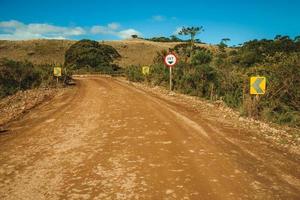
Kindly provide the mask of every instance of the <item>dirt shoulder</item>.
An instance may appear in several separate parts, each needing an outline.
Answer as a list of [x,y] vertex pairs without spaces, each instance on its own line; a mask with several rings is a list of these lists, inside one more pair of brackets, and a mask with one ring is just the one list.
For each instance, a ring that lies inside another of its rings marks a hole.
[[123,78],[118,78],[118,80],[124,83],[129,84],[143,90],[148,93],[164,100],[173,102],[191,110],[217,122],[224,125],[236,128],[248,130],[255,134],[258,138],[270,141],[274,146],[274,147],[286,150],[294,154],[300,155],[300,130],[296,128],[293,128],[272,123],[268,122],[265,122],[251,118],[241,116],[238,111],[232,109],[225,105],[222,101],[213,102],[198,97],[186,95],[175,92],[170,93],[167,89],[157,86],[154,87],[143,83],[139,83],[129,82]]
[[13,95],[11,95],[7,97],[0,100],[0,131],[5,132],[6,126],[8,123],[14,120],[18,119],[22,117],[32,109],[43,103],[50,101],[54,96],[59,95],[72,88],[38,88],[40,89],[35,89],[23,91],[20,91]]

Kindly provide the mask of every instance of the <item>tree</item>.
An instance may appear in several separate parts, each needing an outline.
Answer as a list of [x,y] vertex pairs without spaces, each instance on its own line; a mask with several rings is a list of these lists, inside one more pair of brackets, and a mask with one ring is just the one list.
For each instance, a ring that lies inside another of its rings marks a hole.
[[138,38],[138,35],[135,34],[130,36],[134,39]]
[[74,44],[66,51],[65,56],[65,65],[72,70],[87,69],[91,69],[97,71],[110,71],[114,70],[114,66],[113,61],[121,57],[119,53],[111,46],[103,44],[100,44],[96,41],[88,40],[84,39],[79,41]]
[[228,46],[227,43],[227,42],[231,40],[228,38],[223,38],[218,46],[220,51],[224,52],[225,48]]
[[223,38],[221,41],[221,42],[226,44],[227,46],[227,42],[231,41],[230,40],[230,38]]
[[191,38],[190,43],[190,47],[191,55],[193,51],[193,47],[195,42],[195,36],[200,33],[204,31],[203,26],[199,26],[201,27],[182,27],[182,30],[177,34],[182,35],[190,35]]

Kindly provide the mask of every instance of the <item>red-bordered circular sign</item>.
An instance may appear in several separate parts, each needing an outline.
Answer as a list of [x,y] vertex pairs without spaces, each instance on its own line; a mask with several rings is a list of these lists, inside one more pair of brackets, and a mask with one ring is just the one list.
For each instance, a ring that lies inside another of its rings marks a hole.
[[169,53],[164,57],[164,61],[165,65],[169,66],[167,67],[172,67],[176,64],[178,60],[177,56],[173,53]]

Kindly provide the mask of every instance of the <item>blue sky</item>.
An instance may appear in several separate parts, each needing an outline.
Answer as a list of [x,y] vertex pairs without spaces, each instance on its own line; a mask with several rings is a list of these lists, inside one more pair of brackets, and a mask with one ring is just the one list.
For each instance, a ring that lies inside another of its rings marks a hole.
[[237,0],[219,1],[221,0],[197,1],[186,0],[176,1],[160,1],[156,0],[152,1],[135,1],[129,0],[125,1],[111,0],[102,1],[90,0],[81,1],[77,0],[60,1],[58,0],[29,0],[25,1],[17,0],[0,0],[0,39],[17,39],[52,38],[79,39],[86,38],[100,40],[114,40],[126,38],[133,34],[138,34],[144,37],[165,36],[169,36],[175,34],[177,29],[183,26],[203,26],[205,31],[196,37],[207,43],[219,43],[222,38],[231,38],[230,44],[239,44],[251,39],[274,38],[276,34],[288,35],[292,38],[300,34],[300,1],[294,0],[255,0],[249,1]]

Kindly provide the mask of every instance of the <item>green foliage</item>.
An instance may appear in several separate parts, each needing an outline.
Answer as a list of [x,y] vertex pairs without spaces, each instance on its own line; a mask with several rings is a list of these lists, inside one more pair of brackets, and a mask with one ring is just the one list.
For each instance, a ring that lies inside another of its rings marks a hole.
[[135,66],[134,65],[127,67],[125,70],[125,74],[128,80],[136,82],[139,82],[144,81],[144,77],[142,73],[142,68],[139,66]]
[[96,41],[88,40],[80,40],[74,44],[66,51],[65,56],[65,66],[72,70],[79,71],[77,70],[96,71],[109,72],[114,71],[117,67],[113,63],[114,60],[121,57],[119,53],[112,47],[104,44],[100,44]]
[[[176,53],[179,57],[180,58],[185,62],[191,57],[191,53],[190,44],[186,43],[181,43],[176,45],[175,45],[173,49],[172,50],[176,52]],[[205,57],[206,57],[207,60],[209,60],[208,56],[209,58],[210,54],[212,59],[212,55],[211,52],[207,49],[203,47],[195,46],[192,48],[194,49],[192,50],[196,52],[196,54],[198,53],[202,55],[198,55],[198,58],[201,59]],[[196,58],[193,60],[195,61],[198,59]],[[204,61],[203,65],[205,63]],[[192,56],[194,57],[193,54]]]
[[191,40],[193,40],[195,36],[199,33],[203,32],[204,30],[202,26],[200,27],[182,27],[182,29],[183,30],[179,31],[179,35],[189,35],[191,36]]
[[273,116],[274,121],[280,123],[286,123],[295,124],[295,119],[300,126],[300,120],[299,122],[300,114],[300,54],[295,53],[287,55],[281,53],[277,53],[273,57],[269,57],[265,62],[269,64],[263,69],[269,78],[268,91],[266,98],[262,100],[262,110],[267,107],[270,112],[269,116]]
[[[164,36],[159,37],[145,38],[143,39],[146,40],[156,42],[182,42],[191,43],[191,39],[188,39],[186,40],[178,38],[176,35],[172,35],[169,37],[162,37]],[[194,43],[198,43],[205,44],[202,42],[198,39],[194,39]]]
[[[278,36],[273,40],[255,40],[247,42],[239,48],[230,48],[225,46],[223,50],[219,51],[214,54],[204,48],[194,46],[194,54],[191,54],[188,43],[177,44],[172,50],[176,52],[180,59],[178,64],[173,69],[173,89],[181,92],[213,100],[222,100],[229,106],[238,109],[242,115],[249,116],[281,124],[300,127],[300,42],[298,37],[293,40],[285,36]],[[167,51],[158,52],[151,67],[150,82],[154,85],[168,86],[169,78],[169,69],[163,65],[163,59]],[[267,79],[267,89],[265,95],[261,95],[257,100],[255,96],[249,94],[249,80],[251,76],[265,76]],[[189,58],[192,62],[186,62]],[[141,69],[135,68],[137,71]]]
[[199,65],[206,64],[210,63],[212,59],[212,55],[210,51],[205,49],[204,50],[200,50],[196,51],[196,52],[193,57],[192,60],[192,64],[195,65]]
[[193,52],[194,54],[194,49],[195,37],[196,35],[204,31],[203,27],[202,26],[200,27],[182,27],[182,30],[177,34],[182,35],[190,35],[190,39],[191,38],[189,42],[190,47],[189,50],[189,54],[192,58]]
[[46,66],[43,65],[35,66],[31,63],[27,61],[22,62],[5,59],[0,59],[0,98],[13,94],[19,90],[24,90],[34,88],[36,87],[49,85],[53,80],[52,72],[53,68],[50,68],[48,65]]
[[147,40],[155,42],[185,42],[185,40],[183,40],[174,35],[173,35],[169,37],[159,37],[145,38],[145,40]]

